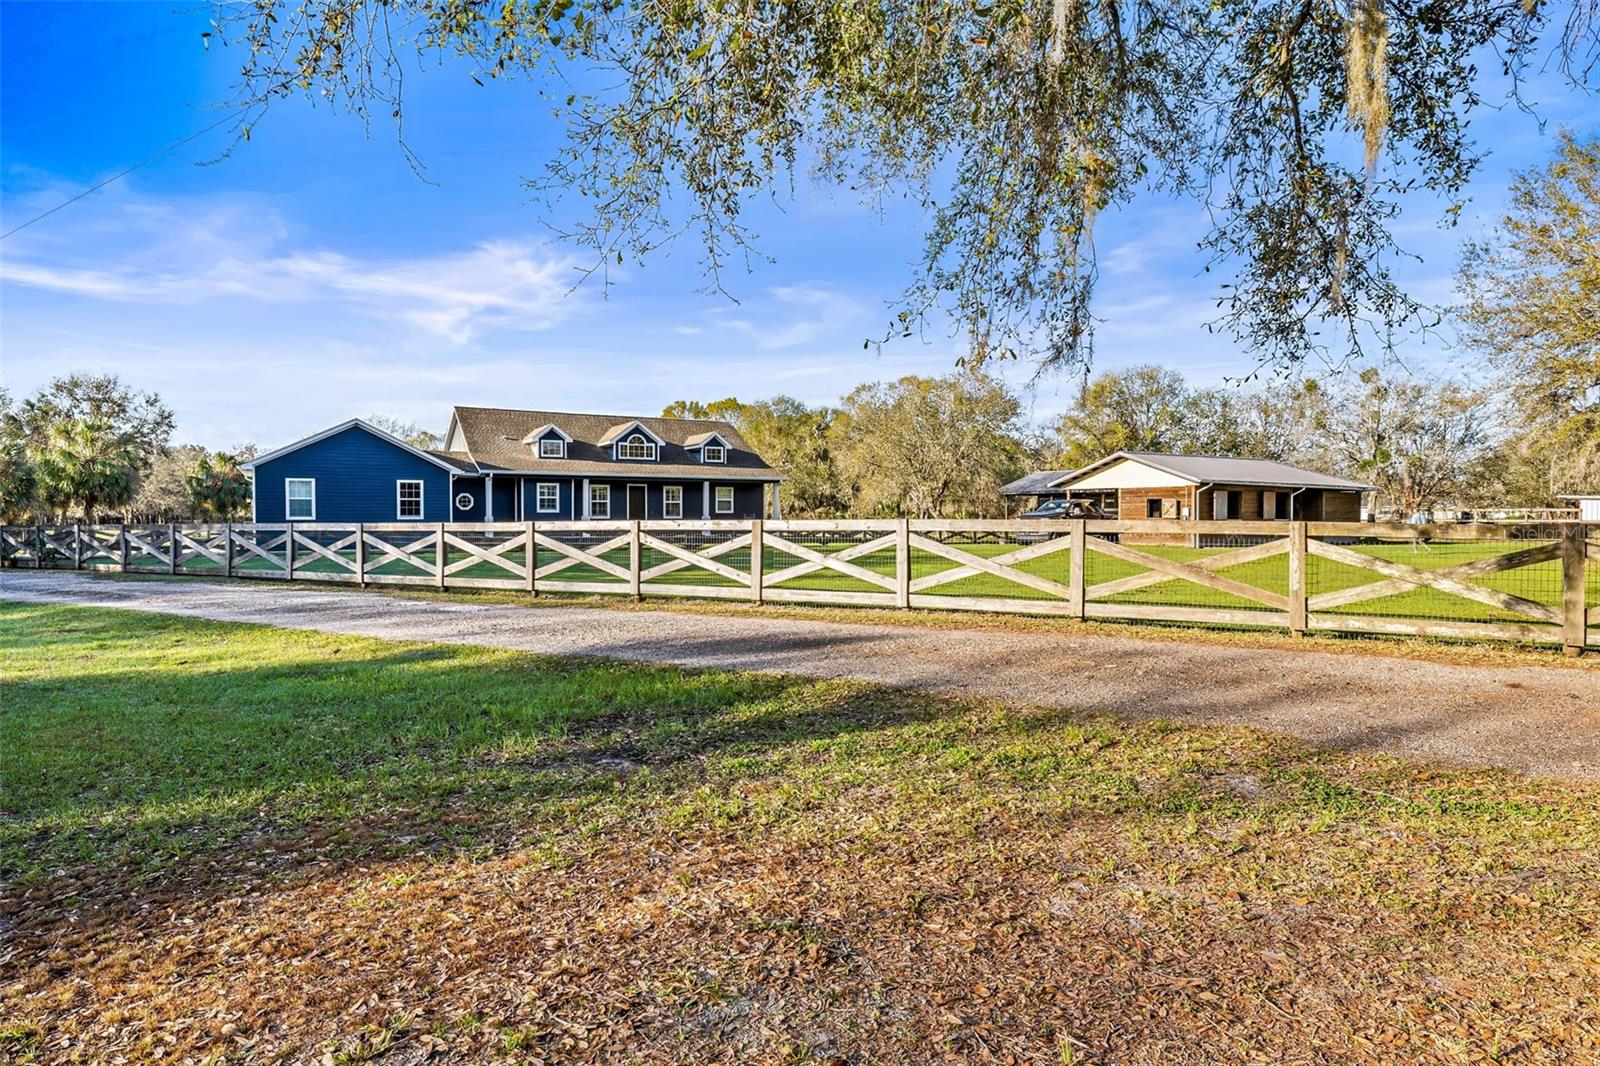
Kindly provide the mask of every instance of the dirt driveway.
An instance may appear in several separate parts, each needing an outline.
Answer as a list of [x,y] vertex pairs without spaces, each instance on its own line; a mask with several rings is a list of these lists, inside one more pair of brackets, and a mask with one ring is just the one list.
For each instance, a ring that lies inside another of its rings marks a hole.
[[781,618],[557,607],[542,609],[404,600],[369,592],[191,580],[111,580],[66,572],[5,571],[0,577],[0,599],[124,608],[400,640],[482,644],[547,653],[864,680],[1039,705],[1262,727],[1329,746],[1371,749],[1461,763],[1496,765],[1527,772],[1600,779],[1600,672],[1545,667],[1461,665],[1396,658],[1100,636],[856,625]]

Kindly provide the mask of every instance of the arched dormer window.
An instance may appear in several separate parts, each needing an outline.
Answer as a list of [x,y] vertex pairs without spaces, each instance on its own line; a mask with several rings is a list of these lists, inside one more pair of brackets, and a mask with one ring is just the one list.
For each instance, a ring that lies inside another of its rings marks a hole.
[[639,432],[634,432],[618,442],[616,452],[618,460],[652,461],[656,459],[656,444],[651,440]]

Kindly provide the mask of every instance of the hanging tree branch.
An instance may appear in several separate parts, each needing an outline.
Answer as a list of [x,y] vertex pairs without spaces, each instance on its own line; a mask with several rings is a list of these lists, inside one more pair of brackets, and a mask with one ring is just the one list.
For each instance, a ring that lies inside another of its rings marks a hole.
[[[1523,0],[697,0],[294,0],[219,7],[219,24],[250,49],[241,98],[261,104],[300,94],[401,121],[400,74],[407,49],[461,58],[481,81],[514,76],[534,80],[566,124],[567,138],[533,185],[571,218],[556,229],[596,254],[596,267],[641,258],[693,232],[713,288],[722,288],[729,263],[760,251],[743,211],[755,196],[789,197],[798,159],[812,159],[815,179],[854,190],[870,202],[907,195],[926,209],[925,254],[895,314],[894,333],[951,318],[967,336],[972,361],[1016,355],[1049,370],[1086,365],[1094,349],[1095,217],[1148,193],[1197,196],[1213,221],[1203,245],[1223,281],[1214,328],[1230,332],[1268,364],[1288,365],[1313,353],[1351,355],[1428,325],[1431,313],[1394,284],[1392,222],[1406,196],[1433,196],[1452,220],[1478,158],[1466,124],[1485,101],[1475,64],[1485,50],[1499,54],[1513,87],[1546,38],[1582,91],[1596,53],[1598,0],[1577,0],[1557,25],[1547,5]],[[1348,133],[1362,141],[1359,159],[1345,159]]]

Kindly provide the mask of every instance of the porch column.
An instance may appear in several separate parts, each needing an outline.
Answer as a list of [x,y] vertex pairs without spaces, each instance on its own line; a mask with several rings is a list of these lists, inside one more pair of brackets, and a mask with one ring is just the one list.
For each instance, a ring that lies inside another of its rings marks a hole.
[[485,480],[485,495],[486,499],[485,522],[494,522],[494,508],[493,473],[487,473]]
[[772,520],[781,520],[781,512],[780,495],[781,483],[774,482],[772,486],[772,493],[771,516]]
[[702,515],[703,519],[709,519],[711,516],[711,504],[710,500],[711,492],[709,481],[703,481],[702,485],[703,491],[703,496]]
[[590,483],[588,478],[582,479],[582,486],[581,515],[583,520],[589,520],[591,517],[590,500]]

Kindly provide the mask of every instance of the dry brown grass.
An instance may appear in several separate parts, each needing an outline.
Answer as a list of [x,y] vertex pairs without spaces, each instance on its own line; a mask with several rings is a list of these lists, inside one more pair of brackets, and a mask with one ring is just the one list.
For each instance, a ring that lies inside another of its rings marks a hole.
[[[845,683],[568,662],[479,648],[415,647],[347,637],[72,608],[7,608],[0,615],[9,671],[4,740],[15,767],[6,788],[0,1050],[20,1062],[572,1062],[1573,1063],[1600,1059],[1600,788],[1315,749],[1265,733],[1022,709]],[[326,766],[254,732],[274,707],[315,737]],[[166,768],[155,744],[187,753]],[[137,728],[144,748],[118,747]]]

